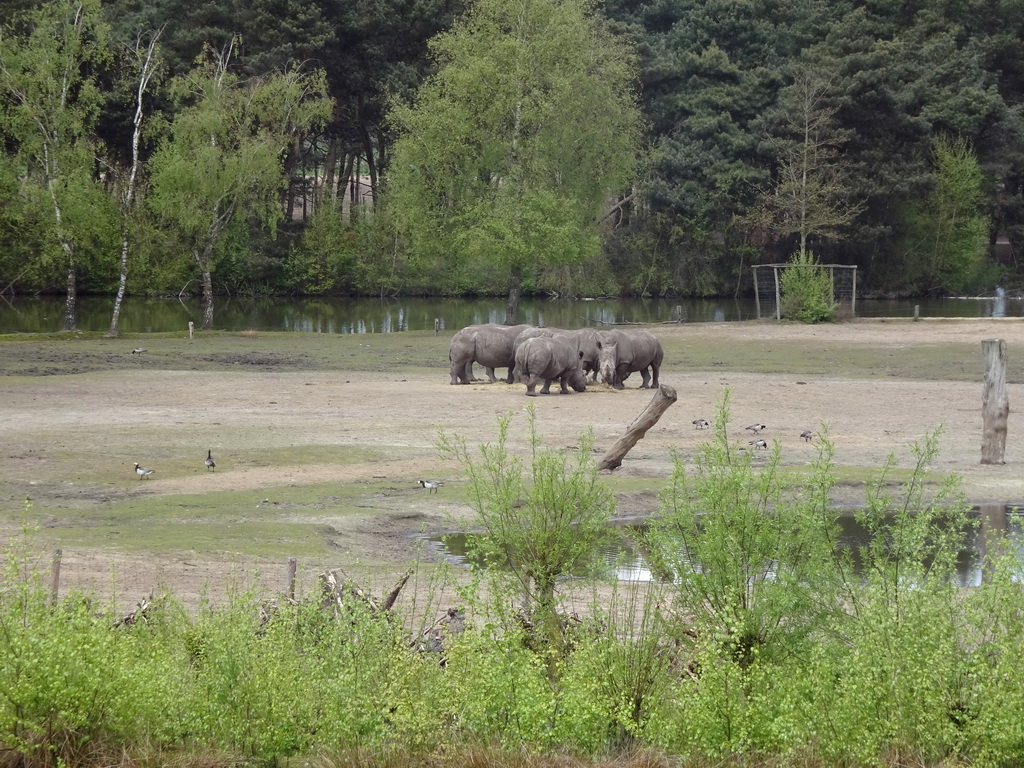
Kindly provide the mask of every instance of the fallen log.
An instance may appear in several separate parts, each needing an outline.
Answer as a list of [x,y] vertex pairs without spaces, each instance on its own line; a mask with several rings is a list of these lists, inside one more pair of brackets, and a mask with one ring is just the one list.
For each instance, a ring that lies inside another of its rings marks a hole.
[[655,425],[663,414],[678,399],[675,389],[667,385],[662,384],[658,389],[650,402],[645,409],[630,426],[627,430],[603,456],[598,464],[598,470],[614,470],[621,465],[624,457],[638,441],[642,439],[650,428]]

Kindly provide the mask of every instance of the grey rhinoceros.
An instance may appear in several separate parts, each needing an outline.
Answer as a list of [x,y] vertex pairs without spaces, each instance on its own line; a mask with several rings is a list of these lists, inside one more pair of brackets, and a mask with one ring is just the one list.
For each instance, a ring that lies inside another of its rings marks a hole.
[[513,326],[495,324],[471,325],[462,329],[453,336],[450,346],[451,376],[451,384],[468,384],[474,381],[472,367],[474,361],[484,366],[491,383],[498,381],[493,370],[499,367],[508,367],[507,383],[511,383],[514,365],[514,353],[513,344],[518,334],[531,326],[525,324]]
[[535,388],[540,381],[545,381],[539,394],[548,394],[551,383],[557,379],[560,384],[560,394],[569,394],[569,386],[579,392],[586,391],[586,380],[580,355],[568,339],[562,336],[532,337],[518,346],[516,353],[516,368],[520,373],[527,388],[527,396],[536,396]]
[[624,389],[623,381],[633,372],[640,371],[643,380],[640,388],[657,388],[659,384],[659,371],[663,358],[663,349],[657,338],[647,331],[622,331],[614,330],[601,334],[600,357],[599,363],[601,375],[605,382],[617,389]]
[[[514,341],[514,352],[523,343],[530,338],[559,336],[567,339],[579,353],[582,361],[584,374],[592,373],[595,382],[598,373],[600,334],[592,328],[583,328],[575,330],[567,330],[549,327],[529,327],[521,332]],[[513,381],[522,384],[523,380],[517,368],[513,374]]]

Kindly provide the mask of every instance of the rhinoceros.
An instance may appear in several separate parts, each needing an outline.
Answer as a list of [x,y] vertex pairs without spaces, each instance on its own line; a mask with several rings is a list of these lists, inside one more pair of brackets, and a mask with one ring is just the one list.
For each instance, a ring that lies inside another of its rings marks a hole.
[[545,383],[539,394],[548,394],[551,383],[557,379],[560,384],[560,394],[569,394],[569,386],[579,392],[586,391],[586,378],[582,368],[581,354],[568,339],[562,336],[530,338],[523,342],[516,351],[516,370],[519,371],[526,386],[528,396],[536,396],[535,387],[541,380]]
[[663,350],[657,338],[647,331],[622,331],[614,330],[601,334],[600,357],[599,363],[601,375],[605,382],[617,389],[624,389],[623,381],[634,371],[640,371],[643,380],[640,388],[657,388],[659,384],[659,371],[663,358]]
[[[600,334],[592,328],[583,328],[575,330],[567,330],[549,327],[529,327],[520,333],[516,338],[514,344],[514,352],[523,343],[530,338],[559,336],[567,339],[580,354],[583,366],[584,374],[592,373],[595,382],[598,373]],[[522,378],[517,368],[513,374],[513,382],[522,383]]]
[[525,324],[513,326],[493,324],[466,326],[452,337],[449,356],[451,363],[450,375],[452,384],[469,384],[474,380],[472,366],[475,361],[486,368],[489,381],[494,384],[497,380],[493,369],[500,367],[508,367],[507,383],[511,383],[514,365],[514,353],[513,344],[518,334],[531,326]]

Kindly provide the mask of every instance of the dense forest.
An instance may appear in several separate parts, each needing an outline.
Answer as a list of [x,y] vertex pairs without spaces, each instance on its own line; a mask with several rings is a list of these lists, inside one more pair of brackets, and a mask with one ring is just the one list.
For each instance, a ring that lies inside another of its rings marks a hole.
[[67,292],[71,330],[75,292],[207,295],[209,320],[214,294],[512,295],[731,295],[751,292],[751,266],[811,253],[821,262],[857,265],[861,290],[888,295],[936,295],[1022,285],[1016,252],[1024,243],[1024,5],[1006,0],[907,2],[844,0],[603,0],[203,0],[0,0],[0,136],[0,293]]

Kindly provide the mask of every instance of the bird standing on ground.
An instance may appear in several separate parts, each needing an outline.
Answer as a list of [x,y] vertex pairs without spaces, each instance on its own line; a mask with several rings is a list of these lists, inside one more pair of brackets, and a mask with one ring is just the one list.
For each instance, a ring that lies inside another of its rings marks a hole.
[[146,348],[138,347],[133,349],[132,354],[135,355],[140,355],[146,352]]
[[753,446],[755,450],[760,449],[767,450],[767,445],[766,441],[762,439],[754,440],[749,442],[749,445]]
[[754,432],[752,433],[758,434],[767,428],[766,424],[758,423],[749,425],[745,429]]
[[212,456],[212,449],[208,449],[208,455],[204,463],[208,470],[212,470],[216,468],[216,464]]
[[148,478],[152,473],[153,475],[154,470],[146,467],[140,466],[139,462],[135,462],[134,465],[136,474],[141,478]]
[[709,427],[709,422],[705,419],[699,418],[692,421],[696,429],[705,429]]
[[428,493],[435,492],[437,491],[438,487],[442,486],[444,482],[432,480],[418,480],[419,484],[424,488],[428,489]]
[[810,442],[813,437],[813,433],[809,430],[804,430],[800,435],[806,442]]

